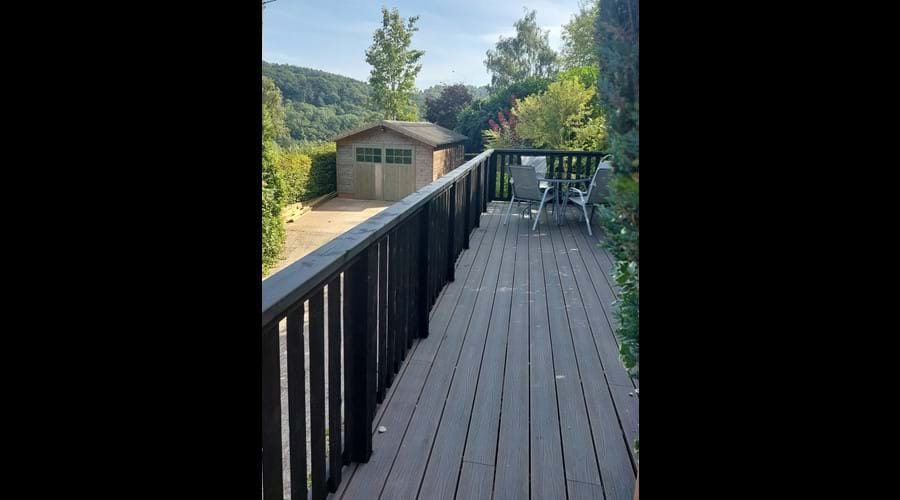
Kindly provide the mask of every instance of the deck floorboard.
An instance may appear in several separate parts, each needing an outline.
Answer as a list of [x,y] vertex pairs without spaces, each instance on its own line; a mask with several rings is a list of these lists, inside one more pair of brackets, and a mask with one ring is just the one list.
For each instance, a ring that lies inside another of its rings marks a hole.
[[543,217],[536,231],[530,230],[533,220],[514,210],[508,225],[501,222],[507,203],[492,202],[456,265],[456,280],[443,289],[431,314],[428,338],[417,340],[377,412],[375,424],[388,430],[373,435],[373,453],[368,463],[345,466],[343,484],[331,498],[356,499],[443,499],[598,498],[619,500],[632,499],[636,466],[631,445],[638,434],[638,399],[632,382],[619,361],[612,314],[616,295],[608,252],[600,247],[602,232],[595,224],[592,237],[572,213],[564,226],[549,225]]

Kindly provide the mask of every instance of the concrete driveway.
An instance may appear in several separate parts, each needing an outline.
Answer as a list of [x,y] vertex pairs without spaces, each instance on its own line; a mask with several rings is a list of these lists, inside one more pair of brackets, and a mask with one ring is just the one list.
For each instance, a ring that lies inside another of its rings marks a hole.
[[377,214],[394,203],[390,201],[362,200],[343,198],[333,198],[308,212],[291,223],[286,223],[286,239],[282,260],[272,269],[269,276],[308,254],[365,220]]

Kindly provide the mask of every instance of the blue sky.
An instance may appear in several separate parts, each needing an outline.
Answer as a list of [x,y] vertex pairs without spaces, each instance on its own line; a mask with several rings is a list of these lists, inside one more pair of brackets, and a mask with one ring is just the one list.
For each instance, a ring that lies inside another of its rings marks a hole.
[[513,22],[524,15],[524,8],[537,10],[537,22],[544,29],[550,29],[550,45],[558,51],[561,46],[560,29],[578,9],[578,0],[430,0],[381,2],[360,0],[278,0],[267,5],[264,11],[263,36],[263,60],[318,69],[366,81],[371,67],[365,62],[364,51],[371,45],[373,32],[380,26],[382,4],[389,8],[398,7],[402,18],[420,14],[419,29],[413,36],[412,47],[426,52],[421,61],[423,67],[416,81],[417,88],[423,89],[435,84],[461,82],[474,85],[486,85],[491,81],[483,63],[486,50],[493,47],[500,35],[509,36],[514,34]]

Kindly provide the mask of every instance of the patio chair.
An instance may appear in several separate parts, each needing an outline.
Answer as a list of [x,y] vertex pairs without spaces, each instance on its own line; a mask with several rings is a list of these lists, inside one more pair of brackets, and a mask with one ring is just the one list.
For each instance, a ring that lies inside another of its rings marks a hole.
[[[545,177],[547,168],[547,156],[535,156],[533,157],[525,157],[521,159],[522,165],[534,167],[535,172],[538,177]],[[550,187],[550,183],[544,182],[539,182],[539,186],[541,189]]]
[[[612,166],[605,160],[609,157],[605,157],[598,165],[596,170],[586,192],[573,187],[569,189],[568,196],[568,201],[580,206],[586,222],[588,232],[592,237],[592,232],[590,222],[593,218],[595,208],[597,204],[605,200],[608,195],[608,188],[607,184],[612,171]],[[588,216],[587,207],[589,204],[591,207],[590,217]]]
[[511,197],[504,224],[508,223],[509,218],[513,203],[520,202],[527,202],[526,211],[530,211],[532,204],[539,201],[538,212],[532,230],[536,228],[541,214],[548,198],[553,194],[553,188],[541,189],[538,185],[537,179],[534,168],[530,166],[509,166],[510,179]]

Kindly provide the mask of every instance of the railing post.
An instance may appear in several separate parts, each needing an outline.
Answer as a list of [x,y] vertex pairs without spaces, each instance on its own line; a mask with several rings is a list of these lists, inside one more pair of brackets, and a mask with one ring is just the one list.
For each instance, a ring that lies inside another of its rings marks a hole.
[[264,500],[281,499],[283,495],[282,467],[281,426],[281,416],[279,340],[278,322],[274,322],[262,330],[262,372],[261,376],[262,402],[262,429],[261,436],[263,495]]
[[347,380],[345,380],[346,402],[346,438],[350,461],[362,463],[368,462],[372,452],[372,422],[374,415],[376,391],[375,381],[375,338],[376,332],[375,309],[377,293],[377,245],[373,245],[354,262],[345,273],[344,315],[345,335],[345,365],[347,369]]

